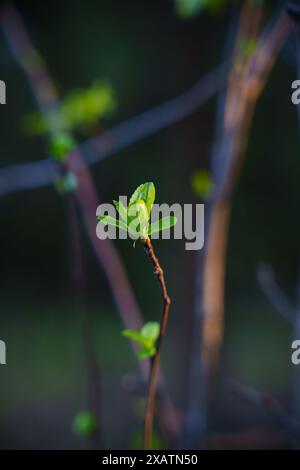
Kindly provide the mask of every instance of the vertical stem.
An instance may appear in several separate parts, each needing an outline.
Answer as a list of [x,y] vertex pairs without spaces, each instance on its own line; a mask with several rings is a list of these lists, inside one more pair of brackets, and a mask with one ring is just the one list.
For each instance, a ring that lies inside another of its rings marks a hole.
[[155,407],[156,393],[159,372],[160,354],[162,343],[166,331],[168,319],[170,303],[171,303],[167,290],[165,281],[163,271],[155,254],[150,239],[146,238],[144,241],[144,245],[145,251],[151,262],[154,267],[154,273],[156,276],[160,285],[163,301],[163,309],[160,324],[160,331],[156,346],[156,352],[151,362],[150,376],[148,389],[146,410],[145,419],[144,446],[144,450],[150,450],[152,446],[152,442],[153,423]]
[[100,405],[101,395],[101,391],[100,372],[93,346],[90,321],[87,309],[86,300],[86,289],[84,273],[82,247],[76,207],[76,202],[72,194],[67,197],[67,207],[71,240],[73,269],[71,274],[75,292],[77,296],[81,321],[81,332],[85,359],[87,378],[88,402],[88,408],[95,418],[97,425],[93,439],[95,447],[99,448],[101,444],[101,435],[100,431],[101,415]]
[[[216,147],[217,154],[214,160],[214,193],[207,210],[207,227],[206,246],[203,256],[199,257],[198,278],[202,284],[197,284],[197,300],[201,305],[196,307],[201,317],[201,345],[199,345],[199,364],[198,373],[202,381],[202,387],[201,396],[207,398],[209,386],[218,366],[220,350],[222,346],[223,333],[224,297],[224,288],[228,233],[232,200],[242,167],[253,115],[257,101],[263,89],[278,53],[289,33],[291,28],[291,23],[284,12],[279,16],[271,30],[263,34],[258,38],[256,51],[248,57],[240,51],[240,42],[241,38],[256,40],[258,35],[258,27],[261,16],[261,7],[253,7],[250,1],[246,0],[242,11],[231,68],[228,79],[228,84],[223,113],[222,126],[220,141]],[[198,420],[189,419],[188,435],[193,439],[193,448],[198,445],[205,429],[206,423],[200,416]],[[203,409],[197,411],[206,419],[207,405],[202,400],[200,404]]]

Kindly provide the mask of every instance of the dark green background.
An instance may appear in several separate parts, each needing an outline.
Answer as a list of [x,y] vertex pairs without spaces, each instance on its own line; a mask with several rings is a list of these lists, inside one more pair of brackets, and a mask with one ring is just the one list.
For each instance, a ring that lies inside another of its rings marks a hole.
[[[234,201],[230,232],[226,287],[225,344],[221,367],[223,379],[217,403],[213,408],[209,427],[214,431],[229,431],[259,424],[272,425],[270,419],[260,411],[236,402],[228,390],[227,381],[233,379],[270,391],[288,405],[291,382],[290,351],[290,328],[277,315],[261,294],[256,282],[255,272],[257,263],[265,261],[272,263],[282,286],[294,299],[299,265],[300,230],[299,217],[300,185],[300,158],[296,111],[291,102],[291,81],[295,79],[292,37],[275,67],[256,111],[244,168]],[[79,322],[79,315],[70,280],[71,259],[64,202],[52,187],[8,195],[0,199],[1,217],[0,246],[0,336],[7,343],[7,365],[0,368],[0,448],[88,448],[88,443],[72,434],[71,425],[74,415],[86,406],[85,376]],[[139,0],[78,1],[17,3],[34,42],[44,58],[63,98],[72,87],[88,87],[97,77],[114,87],[118,105],[116,112],[101,123],[107,128],[182,92],[220,62],[228,27],[234,12],[228,8],[218,16],[203,14],[189,20],[177,18],[172,0],[143,1]],[[94,167],[93,173],[102,201],[108,202],[120,194],[129,194],[143,181],[154,181],[159,202],[197,203],[189,183],[195,169],[207,168],[212,147],[216,100],[212,101],[190,117],[108,158]],[[94,338],[102,374],[103,393],[102,402],[104,446],[111,448],[135,447],[134,436],[143,429],[138,398],[124,390],[124,376],[139,373],[127,341],[120,336],[122,326],[106,280],[85,237],[85,264],[88,286],[88,304],[92,319]],[[172,301],[171,319],[162,357],[174,402],[183,410],[186,404],[186,381],[193,313],[195,253],[186,251],[183,241],[157,241],[154,246],[164,267]],[[32,139],[21,131],[21,117],[36,108],[25,79],[0,36],[0,77],[7,83],[7,104],[0,107],[1,165],[36,160],[48,154],[46,142],[41,138]],[[148,261],[139,247],[133,248],[129,241],[115,241],[125,265],[145,319],[157,319],[160,306],[159,292]]]

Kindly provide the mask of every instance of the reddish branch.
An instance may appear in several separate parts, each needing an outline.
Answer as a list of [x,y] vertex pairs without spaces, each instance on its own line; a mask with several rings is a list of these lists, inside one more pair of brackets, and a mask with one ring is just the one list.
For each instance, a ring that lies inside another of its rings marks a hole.
[[152,244],[149,238],[144,239],[144,245],[145,251],[151,262],[154,268],[154,273],[156,276],[160,285],[163,301],[163,310],[160,323],[160,331],[156,346],[156,352],[151,361],[151,365],[147,401],[145,419],[144,448],[146,451],[152,448],[152,439],[153,423],[155,408],[156,393],[159,371],[160,357],[160,353],[163,339],[165,335],[168,321],[170,303],[171,303],[168,293],[164,277],[163,271],[153,249]]
[[101,399],[101,378],[97,358],[93,346],[90,319],[88,313],[86,302],[86,289],[84,271],[84,267],[81,236],[77,213],[76,201],[73,194],[67,196],[67,210],[69,222],[71,245],[71,253],[73,265],[71,276],[78,302],[81,322],[81,326],[82,338],[85,360],[87,378],[88,400],[88,406],[93,415],[96,419],[97,427],[91,439],[97,449],[101,444],[101,411],[100,407]]

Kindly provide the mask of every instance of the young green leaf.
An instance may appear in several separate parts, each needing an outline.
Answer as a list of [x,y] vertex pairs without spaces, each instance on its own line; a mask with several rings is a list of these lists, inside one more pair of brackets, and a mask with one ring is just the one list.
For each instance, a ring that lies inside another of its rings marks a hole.
[[133,234],[134,239],[147,237],[148,233],[148,224],[149,216],[147,208],[145,202],[142,200],[138,199],[135,203],[129,206],[128,211],[129,220],[128,225],[128,231]]
[[59,132],[54,135],[51,141],[50,146],[50,155],[54,158],[60,161],[63,161],[70,151],[75,148],[75,142],[73,138],[70,134],[62,132]]
[[127,329],[122,331],[122,336],[126,337],[136,342],[142,346],[145,347],[149,346],[149,341],[143,337],[141,333],[135,330]]
[[150,236],[154,234],[155,233],[168,229],[174,226],[177,222],[177,218],[173,216],[166,216],[151,224],[150,225],[148,231],[148,235]]
[[123,221],[119,220],[107,215],[103,215],[105,216],[98,216],[97,219],[101,221],[104,225],[110,225],[123,230],[126,231],[127,231],[127,226]]
[[149,357],[153,357],[154,356],[156,352],[156,347],[154,346],[150,346],[152,347],[142,349],[142,350],[138,352],[138,357],[141,359],[145,359]]
[[160,326],[158,322],[147,322],[142,328],[139,332],[135,330],[127,329],[128,330],[123,330],[122,335],[138,343],[142,348],[138,353],[138,358],[143,359],[154,356],[156,352],[156,347],[155,342],[159,336]]
[[152,208],[155,198],[155,187],[153,183],[151,182],[146,182],[148,183],[141,184],[134,192],[131,197],[129,202],[129,206],[135,203],[139,200],[145,201],[144,202],[147,208],[149,216],[150,217],[151,212]]
[[123,205],[122,201],[118,200],[120,201],[113,200],[113,202],[120,216],[126,223],[127,225],[127,210],[125,206]]
[[201,198],[205,197],[212,191],[213,187],[213,182],[211,177],[209,173],[205,170],[198,170],[194,172],[192,176],[191,181],[192,188],[195,194]]
[[158,322],[148,322],[142,327],[141,332],[140,332],[143,337],[146,338],[151,341],[154,342],[156,341],[159,335],[160,330],[160,326]]

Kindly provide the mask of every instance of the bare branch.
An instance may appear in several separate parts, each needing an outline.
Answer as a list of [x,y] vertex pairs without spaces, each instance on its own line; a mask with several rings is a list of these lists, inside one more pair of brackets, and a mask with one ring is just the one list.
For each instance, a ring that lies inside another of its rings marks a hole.
[[155,255],[150,238],[146,238],[144,241],[144,246],[146,253],[150,260],[154,268],[154,273],[156,276],[160,285],[163,301],[163,310],[161,318],[159,336],[157,340],[156,352],[151,362],[150,377],[149,382],[145,420],[144,449],[149,451],[152,447],[152,440],[153,422],[155,406],[157,384],[159,375],[160,353],[163,339],[165,335],[168,321],[170,303],[171,303],[168,293],[164,277],[163,271],[157,258]]
[[[192,87],[181,95],[129,119],[104,132],[99,136],[91,138],[80,144],[77,150],[83,153],[87,165],[91,166],[137,142],[148,136],[155,134],[156,132],[180,121],[199,109],[203,105],[221,88],[225,85],[226,67],[225,63],[207,74]],[[47,158],[42,160],[7,167],[0,170],[0,196],[19,191],[35,189],[53,184],[57,174],[57,166],[51,159]]]
[[276,281],[274,271],[272,267],[268,264],[260,264],[257,268],[257,280],[260,288],[263,293],[267,299],[273,307],[285,320],[291,324],[293,324],[295,316],[296,310],[292,305],[289,300]]
[[263,393],[252,387],[248,387],[235,382],[233,382],[231,387],[234,394],[242,400],[250,404],[255,406],[260,407],[266,411],[281,427],[291,434],[292,437],[296,438],[300,438],[300,422],[287,412],[275,398],[271,394],[267,393]]

